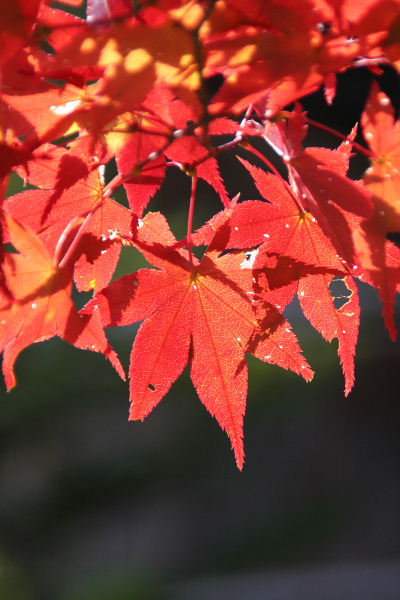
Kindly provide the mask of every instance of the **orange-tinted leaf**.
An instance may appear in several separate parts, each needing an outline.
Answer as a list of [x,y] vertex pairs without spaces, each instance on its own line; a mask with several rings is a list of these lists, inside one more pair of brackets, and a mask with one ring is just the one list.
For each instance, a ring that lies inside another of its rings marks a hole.
[[[263,2],[249,2],[245,4],[232,0],[228,3],[220,3],[211,15],[209,28],[205,28],[206,74],[222,73],[226,79],[220,91],[213,100],[212,110],[216,112],[230,110],[240,112],[261,99],[268,99],[269,110],[271,115],[284,106],[297,99],[316,90],[324,81],[327,75],[350,66],[355,58],[361,53],[362,43],[343,34],[335,21],[335,13],[329,5],[315,0],[305,0],[300,3],[294,3],[290,0],[270,0]],[[320,25],[327,22],[331,25],[327,31],[322,30]]]
[[94,27],[83,27],[80,32],[70,38],[66,36],[52,41],[56,54],[47,58],[42,65],[42,70],[49,77],[57,77],[70,65],[75,69],[93,67],[102,69],[102,74],[97,90],[97,99],[98,103],[113,105],[115,115],[131,110],[145,99],[148,93],[156,83],[162,82],[196,100],[193,92],[199,88],[199,77],[196,60],[193,36],[183,28],[176,25],[165,13],[160,21],[151,24],[139,19],[124,19],[100,30]]
[[[72,153],[65,152],[62,157],[55,188],[51,190],[31,190],[17,194],[7,199],[7,210],[20,222],[38,234],[50,253],[61,252],[62,237],[71,225],[82,226],[80,243],[75,254],[81,254],[75,265],[75,279],[78,289],[84,291],[93,289],[98,290],[108,284],[113,274],[119,258],[121,245],[117,234],[128,236],[130,228],[130,212],[110,198],[103,196],[103,183],[98,169],[90,171],[84,163]],[[46,170],[43,175],[47,182]]]
[[17,94],[3,93],[3,101],[7,110],[7,120],[11,128],[20,136],[32,136],[50,142],[64,135],[76,132],[78,128],[74,112],[85,107],[85,91],[72,85],[67,85],[63,87],[42,84],[40,89]]
[[371,166],[366,172],[363,179],[364,185],[373,194],[375,209],[374,218],[382,233],[400,230],[400,123],[394,119],[394,110],[388,97],[374,83],[362,117],[363,134],[373,154]]
[[378,288],[383,304],[383,313],[388,331],[393,340],[398,336],[394,316],[394,306],[397,285],[400,280],[399,249],[386,239],[386,233],[400,231],[400,203],[399,199],[400,189],[400,124],[394,120],[394,112],[388,97],[374,83],[362,117],[363,134],[372,151],[371,165],[364,174],[363,183],[372,196],[374,203],[374,211],[370,218],[354,230],[354,238],[359,258],[366,275],[366,281]]
[[20,352],[31,344],[49,339],[57,335],[79,348],[87,349],[104,354],[110,361],[123,379],[124,372],[116,354],[107,341],[98,315],[79,315],[71,298],[72,285],[71,278],[71,267],[61,269],[54,265],[51,257],[39,238],[30,230],[19,224],[10,216],[6,214],[6,220],[11,242],[20,253],[6,254],[4,269],[7,285],[12,293],[14,300],[11,304],[9,300],[3,302],[0,315],[0,349],[4,352],[3,368],[7,389],[12,388],[16,383],[14,364]]

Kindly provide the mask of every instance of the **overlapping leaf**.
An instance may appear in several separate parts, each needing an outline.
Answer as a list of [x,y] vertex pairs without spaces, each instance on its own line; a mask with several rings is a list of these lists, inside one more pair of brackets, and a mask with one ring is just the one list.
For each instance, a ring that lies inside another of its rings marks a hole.
[[296,192],[276,177],[243,160],[241,161],[251,174],[260,192],[270,202],[251,201],[242,203],[233,209],[230,224],[231,228],[227,247],[237,248],[259,246],[258,255],[254,263],[254,268],[266,268],[265,255],[276,254],[293,258],[297,263],[287,263],[285,274],[281,276],[280,287],[294,280],[300,280],[299,289],[299,297],[305,314],[312,324],[329,342],[336,336],[339,340],[339,353],[346,380],[345,390],[348,394],[354,382],[354,357],[359,325],[358,293],[352,284],[347,283],[352,292],[352,298],[347,308],[336,309],[329,285],[335,274],[348,274],[348,269],[339,256],[336,249],[313,216],[302,208],[300,200],[296,198]]
[[[18,221],[36,232],[51,253],[55,253],[60,243],[71,227],[80,227],[80,245],[81,253],[75,264],[75,280],[79,290],[98,290],[108,284],[114,272],[119,258],[121,246],[117,234],[128,235],[130,227],[130,214],[128,210],[103,194],[103,182],[98,168],[91,169],[74,153],[59,149],[54,156],[50,155],[46,164],[46,168],[39,169],[39,174],[34,167],[27,177],[35,184],[51,184],[51,189],[29,190],[13,196],[7,200],[7,209]],[[53,166],[61,166],[58,170],[53,171]]]
[[2,299],[0,311],[0,348],[3,353],[3,371],[8,390],[17,384],[14,372],[14,364],[21,351],[31,344],[49,339],[58,335],[78,348],[87,349],[104,354],[110,361],[123,379],[124,371],[113,349],[108,343],[98,314],[80,316],[71,298],[72,283],[70,265],[62,268],[55,264],[47,249],[32,231],[16,222],[12,217],[6,214],[6,221],[11,241],[19,253],[6,253],[4,271],[7,286],[12,295],[13,301],[6,297]]
[[[239,113],[250,104],[262,100],[268,100],[269,115],[275,114],[278,110],[293,101],[316,90],[331,75],[351,66],[358,57],[373,55],[381,39],[381,19],[368,21],[368,29],[360,24],[364,16],[361,11],[351,10],[354,3],[333,3],[310,0],[294,3],[290,0],[252,0],[244,4],[238,0],[231,0],[226,3],[217,3],[210,19],[210,26],[206,28],[205,47],[207,51],[206,73],[222,73],[226,79],[212,106],[215,111],[232,110]],[[370,9],[378,7],[379,2],[374,1]]]

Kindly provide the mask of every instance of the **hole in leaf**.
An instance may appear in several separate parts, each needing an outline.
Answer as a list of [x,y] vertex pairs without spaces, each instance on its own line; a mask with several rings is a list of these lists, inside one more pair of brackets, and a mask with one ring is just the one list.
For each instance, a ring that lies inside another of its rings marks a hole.
[[17,249],[10,243],[5,243],[3,247],[3,251],[7,253],[18,253]]
[[78,137],[78,132],[73,133],[68,135],[66,135],[53,141],[52,144],[59,145],[64,145],[68,144],[68,142],[72,141]]
[[44,52],[50,55],[55,55],[56,53],[54,49],[49,43],[46,39],[41,39],[39,42],[40,49]]
[[207,249],[207,246],[205,245],[201,245],[203,246],[192,247],[192,253],[200,260],[202,259]]
[[155,391],[156,391],[156,386],[152,385],[154,384],[149,384],[148,387],[150,390]]
[[79,17],[84,18],[85,14],[85,12],[84,7],[78,6],[73,6],[72,3],[67,2],[65,3],[61,0],[56,0],[52,3],[52,7],[55,8],[60,9],[74,15]]
[[390,241],[394,243],[397,247],[400,247],[400,232],[389,232],[386,234],[386,238]]
[[337,277],[333,279],[329,286],[330,292],[333,299],[336,310],[340,310],[343,306],[349,302],[352,294],[351,290],[347,287],[345,282],[343,278]]
[[224,78],[222,74],[217,74],[204,79],[204,85],[205,91],[208,96],[209,101],[219,90],[224,82]]

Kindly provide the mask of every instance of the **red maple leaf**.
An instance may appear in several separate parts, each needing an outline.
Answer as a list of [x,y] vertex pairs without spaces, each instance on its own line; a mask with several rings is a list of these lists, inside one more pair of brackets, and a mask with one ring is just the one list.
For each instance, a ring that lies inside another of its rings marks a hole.
[[120,279],[98,294],[86,307],[85,312],[101,312],[104,326],[124,325],[144,320],[136,337],[132,352],[130,369],[131,419],[144,419],[165,395],[190,359],[192,380],[202,402],[229,435],[239,468],[243,467],[244,455],[242,433],[247,391],[247,367],[244,355],[248,352],[261,359],[301,374],[306,380],[311,379],[312,373],[299,348],[296,337],[289,324],[276,308],[258,295],[245,253],[237,252],[220,255],[226,235],[224,226],[218,230],[202,261],[193,265],[186,257],[186,252],[172,249],[175,241],[162,214],[148,213],[138,231],[138,246],[159,270],[144,269]]

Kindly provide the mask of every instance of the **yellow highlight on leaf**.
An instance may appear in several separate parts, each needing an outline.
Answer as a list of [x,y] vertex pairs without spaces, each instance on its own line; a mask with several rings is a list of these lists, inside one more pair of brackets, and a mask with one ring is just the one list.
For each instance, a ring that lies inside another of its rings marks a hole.
[[54,319],[56,315],[56,311],[52,309],[47,312],[45,317],[45,321],[48,322]]
[[200,24],[205,15],[205,11],[203,7],[195,0],[190,0],[179,7],[169,10],[171,16],[175,21],[179,21],[185,28],[189,30],[193,30],[197,28]]
[[120,51],[119,44],[115,38],[108,39],[103,48],[101,53],[101,57],[99,61],[99,65],[107,67],[118,64],[122,62],[121,49]]
[[229,62],[229,65],[232,67],[249,64],[253,59],[257,51],[257,48],[255,44],[248,44],[239,49],[233,56]]
[[189,67],[189,66],[195,62],[195,59],[193,55],[189,53],[182,55],[182,56],[179,61],[179,65],[183,68]]
[[153,61],[153,57],[146,49],[142,48],[137,48],[137,49],[130,51],[127,55],[125,59],[125,69],[128,73],[133,74],[137,73],[143,70],[150,65]]
[[88,54],[92,52],[96,49],[97,45],[96,40],[93,38],[87,37],[82,43],[80,47],[80,51],[84,54]]

